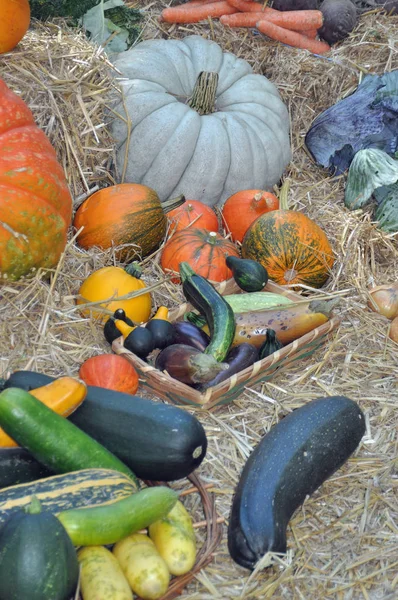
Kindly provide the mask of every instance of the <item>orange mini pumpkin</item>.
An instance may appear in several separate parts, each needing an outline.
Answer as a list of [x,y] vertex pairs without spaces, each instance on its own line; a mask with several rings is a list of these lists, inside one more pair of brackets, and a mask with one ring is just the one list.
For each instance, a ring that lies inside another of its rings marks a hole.
[[240,191],[234,194],[227,199],[222,209],[222,217],[228,233],[231,233],[233,240],[241,242],[249,226],[261,215],[279,208],[279,200],[274,194],[262,190],[254,189]]
[[82,247],[87,249],[95,246],[102,249],[112,248],[112,246],[129,245],[119,253],[119,259],[126,261],[138,254],[144,258],[159,247],[165,236],[167,227],[167,221],[166,212],[173,209],[184,201],[181,197],[169,201],[161,205],[159,197],[154,190],[144,185],[131,183],[111,186],[97,191],[84,201],[77,211],[74,220],[74,225],[77,230],[84,227],[77,237],[77,243]]
[[312,220],[303,213],[290,210],[277,210],[265,214],[256,219],[249,228],[244,237],[242,245],[242,257],[256,260],[264,266],[272,280],[280,285],[295,284],[304,284],[316,288],[321,287],[327,280],[334,262],[333,252],[325,232]]
[[122,356],[114,354],[102,354],[87,359],[81,366],[79,372],[79,376],[87,385],[100,387],[126,393],[135,394],[139,385],[139,380],[137,372],[127,359]]
[[[187,262],[194,270],[198,274],[212,281],[222,281],[232,277],[232,273],[225,263],[227,255],[239,256],[236,246],[229,240],[223,237],[219,233],[213,232],[209,232],[205,229],[187,228],[176,233],[168,240],[163,249],[160,262],[163,270],[167,273],[171,272],[178,273],[180,262]],[[181,281],[177,275],[172,278],[172,281],[177,282]]]
[[0,0],[0,54],[11,51],[22,39],[28,30],[30,22],[30,5],[28,0]]
[[211,207],[197,200],[186,200],[185,203],[169,212],[168,216],[170,223],[170,235],[187,227],[191,227],[203,229],[210,231],[218,231],[218,219],[216,214]]

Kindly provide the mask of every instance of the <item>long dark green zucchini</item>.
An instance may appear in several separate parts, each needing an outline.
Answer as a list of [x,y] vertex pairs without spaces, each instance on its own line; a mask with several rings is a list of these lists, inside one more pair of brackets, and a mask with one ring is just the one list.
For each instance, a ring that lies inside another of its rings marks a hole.
[[187,262],[182,262],[179,267],[180,274],[183,286],[183,291],[186,298],[206,319],[210,332],[210,343],[203,352],[212,355],[217,361],[222,362],[228,353],[235,333],[235,322],[234,313],[231,307],[208,280],[201,276],[196,274]]
[[0,489],[6,487],[36,480],[54,475],[54,472],[48,469],[34,458],[26,449],[19,447],[14,447],[10,448],[0,448]]
[[48,468],[60,474],[87,468],[107,468],[122,472],[130,477],[139,488],[138,482],[133,472],[120,460],[99,443],[70,422],[53,411],[26,391],[16,388],[7,388],[0,393],[0,426],[21,446],[26,448],[34,457]]
[[[186,477],[200,465],[206,455],[207,441],[205,431],[197,418],[186,411],[175,406],[152,401],[144,398],[89,385],[87,395],[84,401],[68,419],[77,426],[99,442],[128,466],[139,478],[154,481],[172,481]],[[5,387],[19,387],[28,391],[49,383],[54,378],[32,371],[15,371],[5,383]]]
[[316,399],[292,412],[271,429],[254,450],[243,469],[233,502],[228,530],[228,549],[234,561],[249,569],[253,569],[260,558],[267,552],[285,553],[287,548],[286,533],[287,525],[292,515],[308,495],[312,493],[346,461],[358,445],[365,431],[365,421],[363,413],[355,402],[343,396]]

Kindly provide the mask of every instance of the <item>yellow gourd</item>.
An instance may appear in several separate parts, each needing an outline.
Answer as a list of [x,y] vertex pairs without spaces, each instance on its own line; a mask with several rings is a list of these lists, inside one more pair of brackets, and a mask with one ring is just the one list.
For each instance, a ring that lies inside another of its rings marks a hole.
[[113,548],[113,552],[120,565],[125,576],[129,583],[132,590],[144,600],[156,600],[165,594],[169,586],[170,574],[166,563],[160,555],[151,539],[146,535],[137,533],[129,536],[117,543]]
[[77,555],[81,568],[81,579],[80,584],[83,600],[132,600],[133,596],[128,583],[117,560],[109,550],[102,546],[93,546],[80,549]]
[[165,561],[171,574],[176,575],[182,575],[191,570],[195,563],[196,557],[196,541],[195,534],[191,517],[181,502],[177,501],[172,510],[162,519],[154,523],[149,526],[149,535],[156,547],[159,553]]
[[[150,292],[128,299],[123,298],[128,294],[144,289],[146,286],[144,282],[131,275],[124,268],[110,266],[102,268],[93,272],[83,283],[79,290],[79,298],[77,298],[77,304],[83,304],[91,302],[100,302],[99,306],[107,309],[113,313],[116,310],[122,308],[125,312],[126,316],[136,323],[146,322],[149,318],[152,305]],[[93,317],[105,322],[110,315],[95,309],[98,307],[94,306],[84,308],[81,313],[85,316],[93,315]]]

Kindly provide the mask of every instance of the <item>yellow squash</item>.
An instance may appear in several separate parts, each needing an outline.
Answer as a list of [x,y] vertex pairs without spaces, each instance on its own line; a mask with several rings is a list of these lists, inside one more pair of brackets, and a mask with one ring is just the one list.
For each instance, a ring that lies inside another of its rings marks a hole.
[[244,342],[248,342],[259,348],[265,341],[267,334],[267,329],[273,329],[279,341],[284,345],[288,344],[308,333],[318,327],[326,323],[331,317],[332,310],[338,301],[338,299],[324,301],[320,300],[310,301],[263,311],[240,313],[235,314],[236,327],[232,347],[240,344]]
[[[29,393],[48,407],[61,416],[67,417],[71,414],[78,408],[85,398],[87,394],[87,385],[81,380],[76,378],[65,376],[67,377],[61,377],[44,386],[31,390]],[[0,427],[0,447],[15,447],[19,445]]]
[[182,575],[191,570],[195,563],[196,557],[196,541],[195,534],[191,517],[181,502],[177,501],[173,508],[166,517],[156,522],[149,526],[149,536],[153,541],[159,553],[165,561],[170,572],[174,575]]
[[78,560],[81,568],[80,583],[81,594],[84,600],[132,600],[133,596],[129,585],[117,560],[111,551],[102,546],[83,547],[77,554]]
[[156,600],[164,595],[168,589],[170,578],[170,574],[166,563],[160,555],[153,542],[147,535],[137,533],[129,536],[117,543],[113,548],[113,552],[119,563],[134,593],[144,600]]

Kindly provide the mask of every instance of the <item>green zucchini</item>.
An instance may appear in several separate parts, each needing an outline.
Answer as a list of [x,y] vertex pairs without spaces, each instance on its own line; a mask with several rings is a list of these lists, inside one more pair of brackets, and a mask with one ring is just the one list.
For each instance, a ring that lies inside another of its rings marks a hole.
[[17,388],[9,388],[0,393],[0,426],[21,446],[27,449],[33,456],[47,467],[57,473],[63,473],[88,468],[107,468],[119,471],[131,477],[138,489],[138,482],[132,471],[115,456],[100,444],[66,419],[57,414],[27,392]]
[[7,520],[16,512],[29,505],[32,496],[36,496],[42,504],[43,509],[54,514],[70,509],[107,504],[128,497],[135,492],[136,488],[130,477],[117,471],[106,469],[85,469],[76,472],[48,477],[30,483],[26,483],[2,489],[0,493],[0,525]]
[[[87,386],[87,395],[84,401],[68,420],[99,442],[126,464],[141,479],[156,481],[171,481],[186,477],[200,465],[206,455],[207,441],[205,430],[197,418],[185,410],[172,405],[95,386]],[[37,372],[16,370],[5,383],[5,388],[18,387],[28,391],[53,381],[53,377]]]
[[113,544],[131,534],[147,527],[156,521],[165,517],[177,502],[178,496],[176,492],[167,486],[155,486],[143,489],[121,500],[106,506],[101,506],[68,510],[58,514],[58,518],[65,528],[75,546],[92,546]]
[[54,472],[48,469],[34,458],[26,449],[19,447],[13,447],[9,448],[0,448],[0,489],[6,487],[36,480],[54,475]]
[[230,306],[207,279],[196,274],[187,262],[182,262],[179,268],[185,297],[206,319],[210,333],[210,343],[203,352],[212,355],[218,362],[222,362],[227,355],[233,339],[235,330],[235,322],[233,310]]
[[243,469],[234,497],[228,529],[228,549],[233,560],[244,567],[254,569],[258,560],[268,552],[285,553],[287,548],[286,529],[291,516],[307,496],[311,494],[346,461],[356,448],[365,432],[365,421],[363,413],[355,402],[342,396],[317,399],[297,409],[284,418],[267,433],[250,456]]
[[259,292],[264,288],[268,281],[268,274],[263,265],[252,259],[245,259],[230,255],[226,259],[226,265],[231,269],[234,280],[240,288],[246,292]]

